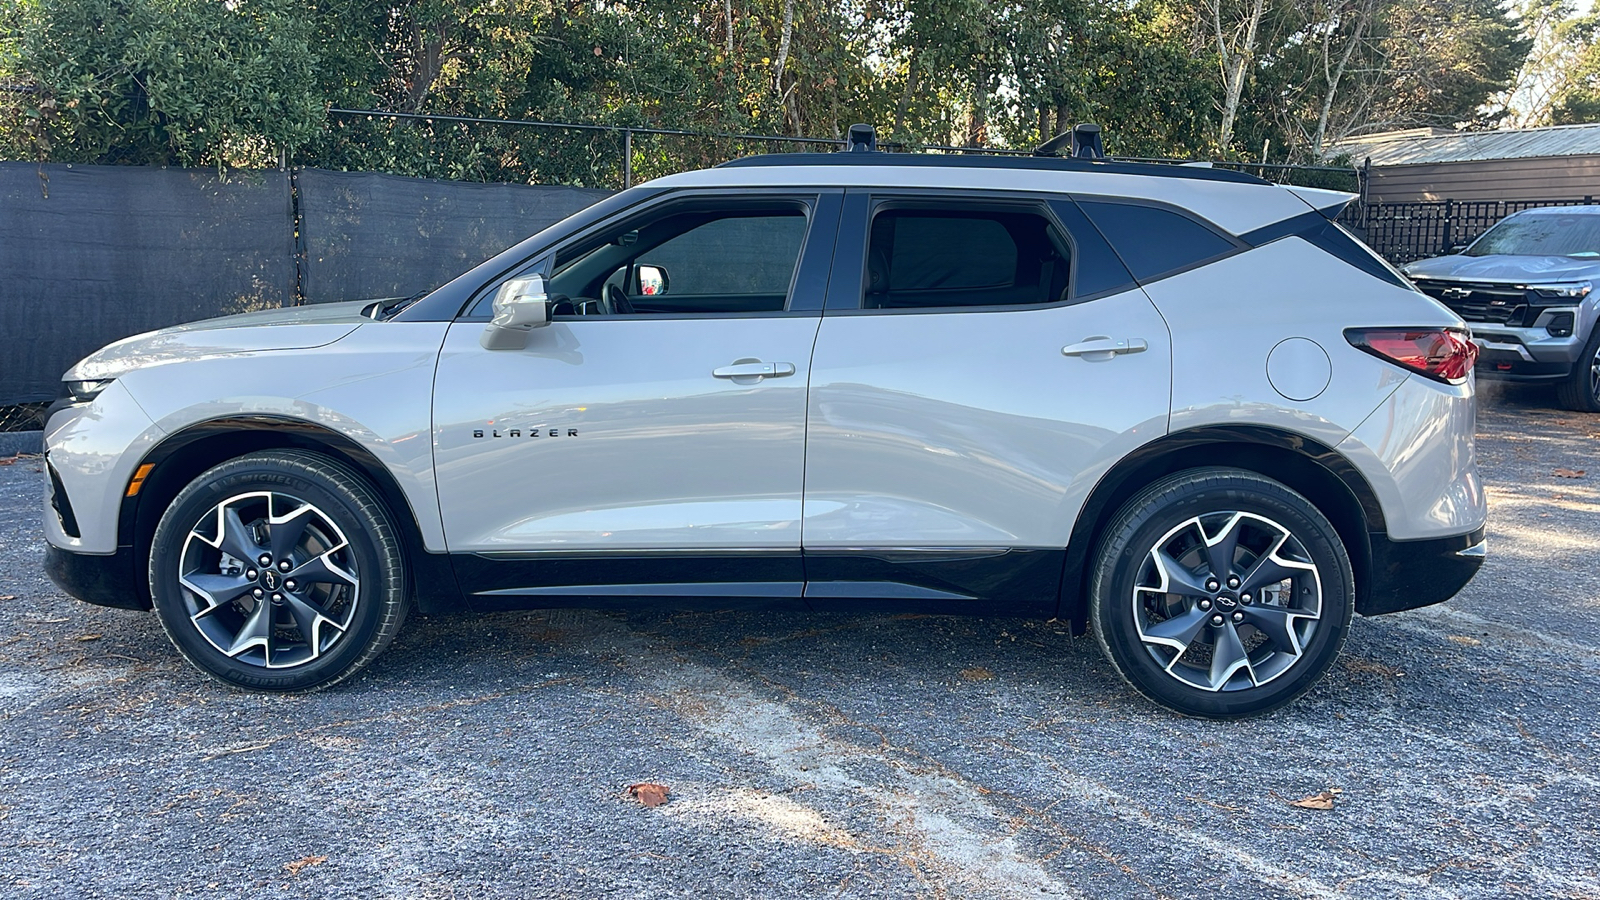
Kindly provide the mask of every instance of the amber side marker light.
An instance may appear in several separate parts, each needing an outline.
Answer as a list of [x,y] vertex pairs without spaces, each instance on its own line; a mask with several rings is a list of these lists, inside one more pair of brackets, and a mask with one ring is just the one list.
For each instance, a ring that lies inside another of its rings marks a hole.
[[136,496],[140,491],[145,480],[154,467],[154,464],[147,463],[139,466],[128,486],[125,496],[130,498]]

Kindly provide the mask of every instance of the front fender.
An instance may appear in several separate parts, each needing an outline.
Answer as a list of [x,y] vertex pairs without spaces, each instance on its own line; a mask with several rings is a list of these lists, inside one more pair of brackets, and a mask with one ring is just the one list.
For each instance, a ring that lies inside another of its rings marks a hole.
[[[329,432],[359,447],[384,467],[406,500],[426,550],[443,551],[444,539],[433,476],[431,431],[432,380],[446,326],[442,323],[380,323],[359,328],[347,337],[325,347],[234,355],[134,371],[119,381],[138,402],[162,435],[176,438],[221,421],[244,419]],[[160,457],[155,446],[139,456]],[[121,466],[131,474],[137,462]]]

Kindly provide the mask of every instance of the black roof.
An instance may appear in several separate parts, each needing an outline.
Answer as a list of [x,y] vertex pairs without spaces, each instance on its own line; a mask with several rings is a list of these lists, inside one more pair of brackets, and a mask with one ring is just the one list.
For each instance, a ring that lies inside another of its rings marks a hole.
[[860,166],[911,166],[1040,170],[1136,175],[1262,185],[1271,183],[1250,174],[1226,169],[1170,164],[1125,162],[1062,157],[1007,156],[967,154],[893,153],[881,152],[834,152],[830,153],[779,153],[743,157],[720,164],[717,168],[797,165]]

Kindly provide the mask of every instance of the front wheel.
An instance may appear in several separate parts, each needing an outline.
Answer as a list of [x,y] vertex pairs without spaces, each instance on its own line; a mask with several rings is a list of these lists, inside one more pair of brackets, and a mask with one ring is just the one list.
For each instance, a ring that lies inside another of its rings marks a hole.
[[267,451],[230,460],[203,473],[178,494],[160,520],[151,545],[148,576],[155,609],[170,640],[189,661],[214,678],[237,687],[261,691],[300,691],[326,687],[354,673],[377,656],[399,631],[408,606],[404,563],[398,537],[381,504],[363,478],[326,456],[298,451]]
[[1246,470],[1207,468],[1177,473],[1150,486],[1123,506],[1105,532],[1091,577],[1090,623],[1098,642],[1119,673],[1142,695],[1181,714],[1213,718],[1236,718],[1269,712],[1301,696],[1327,671],[1346,638],[1354,607],[1354,581],[1348,556],[1335,528],[1307,499],[1280,483]]

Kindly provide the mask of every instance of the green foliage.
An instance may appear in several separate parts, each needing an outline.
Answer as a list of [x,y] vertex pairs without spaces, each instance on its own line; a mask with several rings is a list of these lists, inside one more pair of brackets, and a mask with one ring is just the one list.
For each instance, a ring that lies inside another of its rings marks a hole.
[[311,48],[311,29],[286,0],[243,0],[234,4],[209,0],[30,0],[12,7],[0,34],[0,80],[31,85],[38,91],[13,109],[0,135],[0,148],[9,155],[67,161],[143,164],[261,164],[309,140],[321,125],[321,99],[315,88],[316,57]]
[[[1374,125],[1488,121],[1476,112],[1487,96],[1504,85],[1527,51],[1514,22],[1493,0],[1268,0],[1234,125],[1232,146],[1217,146],[1222,89],[1212,20],[1202,0],[454,0],[0,0],[0,82],[37,86],[35,94],[0,94],[0,153],[13,157],[138,164],[266,164],[285,151],[295,165],[386,171],[430,177],[615,186],[621,181],[622,136],[612,132],[356,117],[324,112],[329,107],[477,117],[838,138],[852,121],[876,122],[882,139],[914,146],[943,144],[1029,147],[1086,120],[1103,124],[1109,152],[1126,156],[1257,158],[1264,143],[1273,158],[1314,159],[1322,137]],[[636,180],[751,152],[793,148],[727,138],[636,136],[631,157]],[[1348,78],[1326,89],[1327,61],[1352,47]],[[1379,11],[1369,22],[1351,14],[1363,2]],[[1231,16],[1252,4],[1222,4]]]
[[1600,123],[1600,13],[1591,13],[1565,22],[1558,30],[1558,38],[1571,49],[1571,55],[1554,89],[1549,111],[1549,123],[1555,125]]
[[1506,114],[1504,109],[1481,109],[1492,97],[1508,88],[1533,46],[1516,17],[1498,0],[1453,0],[1442,2],[1395,4],[1384,20],[1384,47],[1398,62],[1395,80],[1385,100],[1374,105],[1375,118],[1404,126],[1425,125],[1492,127]]

